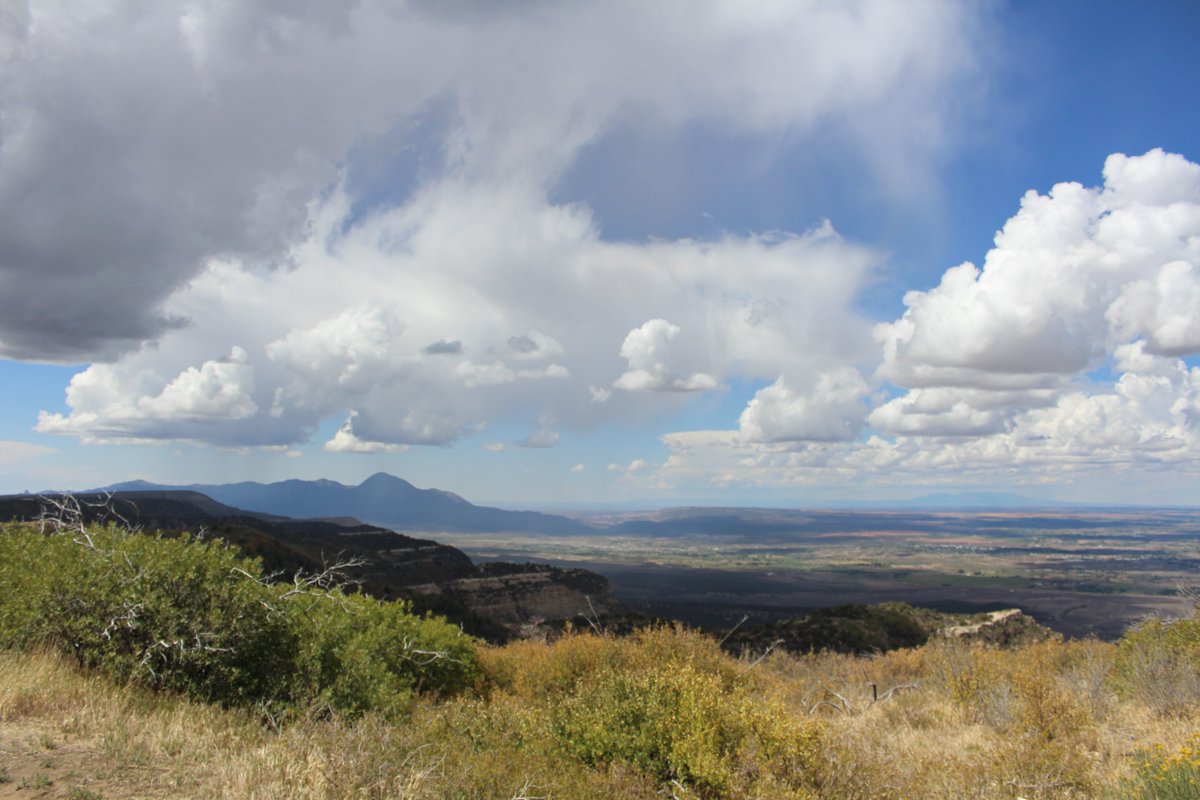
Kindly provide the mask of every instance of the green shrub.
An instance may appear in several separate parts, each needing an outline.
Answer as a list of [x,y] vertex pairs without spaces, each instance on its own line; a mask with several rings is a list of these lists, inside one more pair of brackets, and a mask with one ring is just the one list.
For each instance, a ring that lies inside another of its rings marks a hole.
[[270,698],[295,661],[296,645],[285,616],[270,608],[271,590],[237,571],[258,568],[218,542],[144,536],[111,526],[90,531],[87,538],[69,534],[43,535],[30,527],[9,527],[0,537],[0,645],[8,647],[51,645],[73,656],[81,665],[102,670],[120,679],[135,679],[153,686],[183,691],[194,697],[226,703],[247,703]]
[[1193,613],[1191,617],[1170,621],[1155,617],[1148,619],[1126,633],[1118,644],[1113,674],[1114,685],[1124,696],[1135,698],[1164,716],[1180,716],[1200,702],[1200,615]]
[[380,601],[307,586],[267,585],[257,561],[246,559],[221,542],[143,535],[115,527],[46,535],[31,526],[11,525],[0,529],[0,647],[24,649],[49,645],[74,657],[79,664],[115,676],[225,704],[300,704],[316,702],[348,715],[375,710],[393,714],[405,709],[414,690],[447,694],[472,684],[476,675],[475,641],[440,619],[415,617],[406,603]]
[[630,765],[662,782],[677,781],[708,797],[774,796],[804,797],[812,785],[820,748],[821,723],[799,718],[780,704],[746,672],[746,666],[725,655],[713,640],[675,627],[645,630],[627,641],[580,637],[588,647],[566,641],[552,646],[572,655],[587,653],[590,669],[581,670],[570,690],[551,706],[552,727],[562,750],[591,766]]
[[344,713],[354,714],[372,710],[393,714],[407,709],[413,692],[451,694],[473,684],[478,678],[475,640],[438,618],[415,616],[406,601],[384,602],[362,595],[345,595],[335,591],[309,603],[292,617],[299,646],[300,674],[303,694]]

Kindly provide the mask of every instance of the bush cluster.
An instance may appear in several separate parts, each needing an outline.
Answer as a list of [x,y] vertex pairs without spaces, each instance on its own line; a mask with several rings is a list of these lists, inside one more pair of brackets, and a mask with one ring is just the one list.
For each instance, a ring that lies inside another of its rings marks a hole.
[[713,639],[678,627],[647,628],[625,638],[606,638],[587,633],[569,635],[552,644],[513,645],[485,654],[484,666],[494,691],[543,709],[548,725],[544,734],[551,747],[581,763],[601,770],[632,769],[660,784],[682,786],[702,797],[808,797],[814,788],[824,726],[821,721],[796,715],[748,663],[728,657]]
[[182,692],[197,699],[229,705],[263,704],[292,707],[317,703],[347,715],[375,710],[393,714],[405,710],[414,691],[452,693],[474,682],[476,642],[442,620],[417,617],[403,602],[386,602],[314,586],[273,585],[264,579],[259,562],[245,558],[219,540],[144,535],[113,526],[45,534],[32,525],[13,525],[0,528],[0,647],[19,649],[51,647],[72,656],[80,665],[125,680]]

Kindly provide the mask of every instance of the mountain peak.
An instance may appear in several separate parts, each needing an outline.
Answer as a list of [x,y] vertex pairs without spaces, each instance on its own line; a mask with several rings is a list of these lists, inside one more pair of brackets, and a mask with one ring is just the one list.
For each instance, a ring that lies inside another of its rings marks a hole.
[[381,471],[372,475],[359,484],[359,488],[397,487],[414,488],[409,482],[397,477]]

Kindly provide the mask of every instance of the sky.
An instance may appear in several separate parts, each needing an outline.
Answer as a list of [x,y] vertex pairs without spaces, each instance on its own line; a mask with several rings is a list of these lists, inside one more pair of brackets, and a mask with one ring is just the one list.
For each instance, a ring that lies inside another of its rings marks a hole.
[[116,2],[10,1],[0,5],[0,492],[88,488],[136,478],[174,484],[326,478],[353,484],[380,470],[477,501],[520,507],[594,507],[690,504],[807,506],[981,490],[1091,503],[1197,504],[1200,473],[1200,103],[1200,4],[1186,0],[1014,2],[865,0],[443,3],[418,0]]

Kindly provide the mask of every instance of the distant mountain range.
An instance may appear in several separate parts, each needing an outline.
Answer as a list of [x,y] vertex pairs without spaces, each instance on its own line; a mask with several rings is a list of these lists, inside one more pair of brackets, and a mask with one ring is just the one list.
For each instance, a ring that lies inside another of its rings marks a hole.
[[939,508],[982,509],[1021,508],[1029,509],[1034,508],[1065,507],[1075,505],[1062,501],[1041,499],[1010,493],[981,491],[983,492],[948,492],[927,494],[907,501],[872,503],[869,507],[906,508],[916,509]]
[[489,532],[518,532],[559,535],[594,532],[593,528],[577,520],[562,516],[528,511],[514,511],[475,505],[455,494],[435,489],[419,489],[407,481],[381,472],[370,477],[355,487],[328,480],[288,480],[269,484],[246,482],[228,484],[172,486],[136,481],[114,484],[95,491],[127,492],[166,491],[189,491],[201,493],[218,502],[243,510],[296,518],[335,518],[352,517],[367,523],[402,531]]

